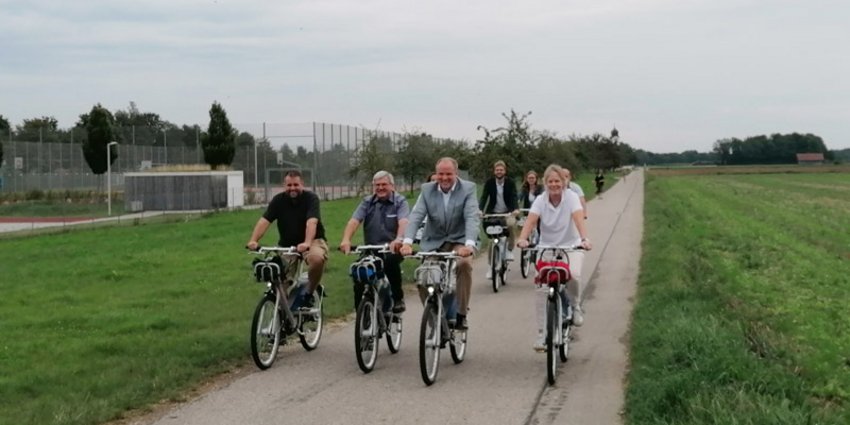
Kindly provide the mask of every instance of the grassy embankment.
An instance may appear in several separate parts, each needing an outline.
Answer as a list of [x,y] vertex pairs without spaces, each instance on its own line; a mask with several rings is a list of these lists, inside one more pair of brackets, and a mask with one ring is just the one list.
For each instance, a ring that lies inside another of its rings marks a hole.
[[850,424],[850,282],[850,174],[832,174],[778,174],[711,176],[648,177],[646,189],[644,245],[637,303],[632,327],[631,360],[625,418],[632,424]]

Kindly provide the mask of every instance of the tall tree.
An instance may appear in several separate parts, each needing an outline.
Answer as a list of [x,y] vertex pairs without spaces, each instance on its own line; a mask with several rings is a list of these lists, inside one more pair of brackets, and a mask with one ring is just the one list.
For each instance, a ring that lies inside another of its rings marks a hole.
[[24,119],[21,125],[16,126],[16,137],[18,140],[32,142],[58,142],[58,136],[57,132],[58,128],[58,123],[57,119],[51,116],[36,117],[38,118]]
[[408,184],[410,191],[413,191],[415,183],[424,181],[425,175],[434,170],[434,165],[437,159],[437,147],[432,136],[423,132],[416,134],[409,133],[404,135],[402,139],[399,151],[396,157],[396,167],[400,175],[405,179]]
[[210,117],[210,121],[208,129],[203,138],[202,145],[204,152],[204,161],[213,168],[222,165],[231,165],[235,154],[235,147],[237,132],[231,125],[227,117],[226,112],[218,102],[213,102],[209,113]]
[[[114,118],[110,112],[99,104],[96,104],[84,119],[81,115],[81,120],[83,120],[87,135],[82,147],[85,160],[94,174],[104,174],[107,170],[107,144],[115,140]],[[110,156],[108,159],[110,166],[118,156],[117,149],[110,149]]]

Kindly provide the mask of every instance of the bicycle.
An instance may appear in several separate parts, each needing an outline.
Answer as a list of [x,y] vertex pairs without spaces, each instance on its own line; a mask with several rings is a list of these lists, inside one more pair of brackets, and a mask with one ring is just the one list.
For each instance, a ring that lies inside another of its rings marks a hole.
[[[528,248],[522,248],[520,254],[520,270],[523,278],[527,278],[530,270],[530,266],[536,264],[536,251]],[[520,213],[526,214],[518,218],[517,226],[520,230],[524,225],[530,209],[519,209]],[[530,235],[529,240],[532,245],[536,244],[539,238],[538,230],[535,227]]]
[[467,331],[455,330],[452,322],[446,317],[454,317],[457,310],[457,301],[454,293],[456,284],[456,262],[460,257],[453,252],[420,252],[409,257],[420,259],[423,263],[415,269],[415,278],[419,286],[423,287],[427,294],[424,304],[424,309],[420,329],[419,352],[420,371],[424,383],[429,386],[435,382],[438,374],[440,355],[440,350],[448,344],[453,362],[457,365],[464,360],[467,346]]
[[[383,245],[364,245],[352,247],[351,253],[360,254],[359,258],[350,265],[350,273],[355,285],[364,285],[364,290],[356,312],[354,340],[357,360],[360,369],[366,374],[372,371],[377,360],[378,346],[381,339],[385,334],[389,351],[394,354],[399,351],[402,338],[402,315],[392,311],[394,303],[391,295],[389,282],[384,273],[383,260],[379,254],[391,253],[388,243]],[[379,304],[381,313],[377,313]]]
[[505,219],[511,216],[510,212],[501,214],[484,214],[481,218],[487,235],[490,239],[490,246],[488,256],[493,291],[498,294],[500,286],[506,285],[505,276],[507,269],[507,244],[508,228],[505,223]]
[[[323,299],[325,295],[323,286],[319,285],[313,293],[312,308],[300,307],[295,304],[303,290],[307,287],[306,273],[302,273],[303,265],[303,256],[293,247],[260,247],[250,253],[261,256],[253,261],[254,275],[257,281],[266,284],[266,289],[254,311],[251,328],[251,347],[252,357],[257,367],[263,370],[268,369],[275,361],[280,345],[287,345],[291,336],[297,335],[305,351],[313,351],[318,345],[323,331]],[[298,276],[297,283],[287,278],[286,270],[293,266],[297,272],[292,276]]]
[[[556,379],[557,361],[566,362],[568,358],[573,315],[573,307],[572,302],[565,292],[565,287],[571,278],[569,267],[569,253],[583,250],[582,246],[545,246],[539,245],[529,250],[537,251],[541,259],[538,265],[538,275],[534,282],[539,286],[548,285],[546,316],[546,334],[545,341],[547,357],[547,380],[550,385],[554,385]],[[547,251],[551,252],[551,262],[542,260]],[[557,349],[558,355],[554,354]]]

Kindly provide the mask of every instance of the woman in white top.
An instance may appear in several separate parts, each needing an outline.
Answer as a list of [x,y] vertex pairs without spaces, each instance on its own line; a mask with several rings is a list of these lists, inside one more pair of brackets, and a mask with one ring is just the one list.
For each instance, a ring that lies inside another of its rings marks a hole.
[[[573,191],[565,190],[566,181],[561,167],[553,164],[548,167],[544,173],[545,192],[536,198],[530,209],[528,217],[516,245],[523,249],[529,245],[528,238],[534,228],[539,224],[539,245],[582,246],[586,251],[593,248],[587,236],[582,205],[578,197]],[[580,279],[584,252],[570,252],[569,259],[571,279],[567,286],[567,291],[574,305],[573,322],[574,326],[582,326],[583,316],[581,308],[581,288]],[[545,337],[544,330],[546,297],[548,289],[542,286],[536,293],[536,305],[538,328],[538,338],[533,347],[538,351],[545,350]]]

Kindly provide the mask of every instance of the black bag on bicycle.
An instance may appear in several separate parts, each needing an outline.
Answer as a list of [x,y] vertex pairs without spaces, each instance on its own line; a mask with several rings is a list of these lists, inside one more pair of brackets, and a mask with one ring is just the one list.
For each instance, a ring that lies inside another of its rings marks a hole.
[[492,237],[505,236],[508,234],[507,222],[505,218],[497,217],[493,218],[486,218],[482,221],[482,225],[487,235]]
[[285,272],[286,268],[282,260],[279,256],[275,256],[268,259],[262,259],[258,258],[254,259],[253,264],[254,273],[255,277],[258,282],[276,282],[280,281]]

